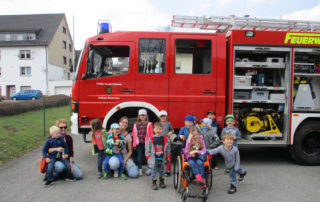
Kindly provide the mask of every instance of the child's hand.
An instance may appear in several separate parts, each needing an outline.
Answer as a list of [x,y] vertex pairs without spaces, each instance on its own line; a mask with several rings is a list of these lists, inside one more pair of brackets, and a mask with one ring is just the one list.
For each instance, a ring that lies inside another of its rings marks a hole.
[[169,139],[173,133],[173,131],[172,131],[168,133],[167,136]]
[[47,164],[48,163],[51,161],[50,158],[46,158],[45,160]]
[[63,147],[60,147],[56,148],[56,151],[59,152],[63,152],[64,150],[64,148]]
[[183,140],[185,140],[185,136],[184,135],[180,135],[180,139]]
[[63,153],[62,158],[66,159],[64,158],[68,158],[68,154],[64,154]]

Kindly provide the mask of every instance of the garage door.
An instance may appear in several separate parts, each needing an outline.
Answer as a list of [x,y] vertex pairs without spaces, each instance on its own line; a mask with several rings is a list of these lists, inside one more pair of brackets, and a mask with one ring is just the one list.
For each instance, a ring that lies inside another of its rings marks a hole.
[[63,94],[68,96],[72,95],[71,94],[72,87],[70,86],[56,86],[55,89],[55,94]]

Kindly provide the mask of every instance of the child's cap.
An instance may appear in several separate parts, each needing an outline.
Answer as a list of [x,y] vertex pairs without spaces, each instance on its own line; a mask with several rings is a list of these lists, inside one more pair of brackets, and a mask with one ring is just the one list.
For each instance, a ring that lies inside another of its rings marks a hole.
[[120,127],[118,123],[115,123],[111,124],[111,129],[119,129]]
[[229,114],[225,116],[225,122],[227,119],[231,119],[235,120],[235,117],[231,114]]
[[212,124],[212,120],[209,118],[204,118],[202,121],[203,123],[211,125]]
[[194,121],[194,117],[191,115],[187,115],[184,120],[187,121],[195,122]]
[[159,117],[163,116],[167,116],[167,112],[165,110],[161,110],[159,113]]
[[138,115],[147,115],[147,110],[145,109],[141,109],[138,111]]

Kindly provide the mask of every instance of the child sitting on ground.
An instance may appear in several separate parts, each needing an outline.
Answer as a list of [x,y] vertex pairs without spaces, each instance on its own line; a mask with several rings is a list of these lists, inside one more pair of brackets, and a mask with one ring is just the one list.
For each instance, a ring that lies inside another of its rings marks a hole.
[[[159,113],[160,124],[161,123],[163,127],[163,134],[167,136],[168,140],[171,144],[171,142],[170,138],[174,131],[174,130],[171,124],[168,120],[168,116],[166,111],[165,110],[161,110]],[[164,175],[167,177],[170,176],[171,166],[171,161],[172,160],[168,159],[166,165],[166,170]]]
[[206,159],[206,148],[204,142],[200,136],[200,132],[197,127],[194,126],[190,128],[190,133],[186,142],[186,146],[184,150],[185,155],[185,159],[188,161],[193,174],[195,175],[195,181],[201,184],[201,188],[205,187],[205,182],[204,177],[205,179],[204,166],[204,162]]
[[159,187],[162,188],[166,188],[163,175],[164,173],[164,165],[166,165],[166,161],[171,158],[170,151],[170,142],[167,137],[163,134],[163,127],[161,123],[157,121],[154,125],[154,133],[153,137],[149,138],[146,144],[145,153],[146,157],[148,161],[148,165],[151,169],[152,184],[152,188],[153,190],[157,190],[158,189],[157,182],[157,173],[159,173]]
[[211,155],[217,154],[219,153],[223,156],[225,160],[226,168],[230,170],[229,176],[230,178],[230,187],[228,191],[229,194],[234,194],[237,190],[237,185],[236,174],[240,174],[238,180],[241,181],[245,178],[243,177],[248,173],[242,168],[240,168],[240,158],[239,151],[237,147],[233,145],[234,141],[234,137],[232,134],[228,133],[229,134],[225,134],[222,138],[223,145],[220,146],[214,149],[208,150],[206,151]]
[[59,137],[60,129],[56,126],[51,126],[49,130],[50,134],[51,137],[48,138],[44,145],[42,150],[43,158],[45,158],[48,165],[46,173],[46,178],[47,180],[45,184],[46,187],[52,185],[53,183],[53,177],[54,165],[56,161],[60,161],[65,165],[66,169],[66,180],[68,180],[73,181],[74,179],[73,175],[71,173],[70,165],[68,159],[68,153],[69,155],[68,147],[66,143],[63,139]]
[[104,178],[105,180],[108,176],[109,178],[109,168],[108,164],[111,157],[113,156],[117,157],[120,163],[119,172],[119,176],[124,179],[126,179],[126,175],[123,173],[124,169],[124,160],[122,154],[122,150],[124,147],[126,143],[123,136],[120,133],[120,127],[118,123],[115,123],[111,124],[111,129],[112,133],[108,136],[107,141],[107,145],[106,154],[107,154],[104,161]]

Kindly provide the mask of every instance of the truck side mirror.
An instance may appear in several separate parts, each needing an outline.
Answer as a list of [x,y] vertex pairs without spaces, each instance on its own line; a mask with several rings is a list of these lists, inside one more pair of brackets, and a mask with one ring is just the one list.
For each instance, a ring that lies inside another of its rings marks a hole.
[[87,76],[86,74],[82,74],[81,79],[84,80],[88,77]]

